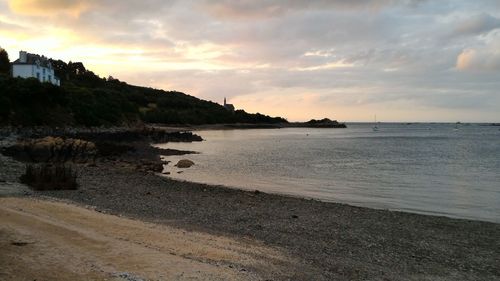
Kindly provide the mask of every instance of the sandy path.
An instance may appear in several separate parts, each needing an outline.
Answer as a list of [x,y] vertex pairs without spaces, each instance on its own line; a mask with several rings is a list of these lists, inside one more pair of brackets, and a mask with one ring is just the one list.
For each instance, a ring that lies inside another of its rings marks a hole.
[[[24,198],[0,198],[0,280],[136,280],[140,278],[158,280],[262,280],[262,275],[269,276],[274,272],[280,272],[287,259],[277,250],[267,248],[253,241],[237,241],[228,238],[193,232],[189,232],[166,226],[147,223],[101,213],[65,203]],[[132,278],[117,276],[124,272],[132,274]]]

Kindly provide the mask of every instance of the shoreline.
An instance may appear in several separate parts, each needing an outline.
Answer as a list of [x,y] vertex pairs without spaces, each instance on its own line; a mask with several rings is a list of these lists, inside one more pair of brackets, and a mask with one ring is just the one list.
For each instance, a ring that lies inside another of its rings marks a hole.
[[[82,173],[82,185],[78,191],[61,191],[35,192],[34,196],[45,196],[73,201],[79,204],[94,206],[101,211],[154,223],[166,224],[179,228],[242,239],[254,239],[272,247],[280,248],[294,258],[300,258],[298,270],[293,271],[293,280],[361,280],[370,279],[405,280],[438,279],[445,280],[468,279],[496,280],[500,274],[500,265],[496,262],[500,249],[498,242],[500,235],[500,224],[366,208],[290,197],[272,194],[231,189],[226,187],[175,181],[152,174],[135,173],[118,168],[90,167]],[[284,278],[276,278],[272,280],[287,280]]]
[[[363,208],[393,212],[413,214],[426,216],[439,217],[459,220],[483,222],[487,223],[500,224],[500,221],[496,221],[456,215],[449,213],[439,213],[422,211],[417,209],[408,210],[402,209],[379,206],[371,205],[373,206],[364,205],[361,203],[358,204],[350,202],[344,202],[333,199],[324,199],[310,196],[300,195],[292,193],[273,191],[267,191],[257,188],[253,189],[222,184],[192,181],[193,180],[171,177],[172,173],[169,174],[159,173],[156,175],[166,178],[170,180],[188,184],[194,184],[205,185],[210,187],[214,187],[238,190],[244,192],[254,192],[285,197],[310,201],[316,201],[325,203],[338,204],[353,207]],[[171,160],[167,157],[173,156],[186,155],[188,154],[173,154],[165,156],[164,160]],[[202,152],[191,152],[191,154],[199,154]],[[182,171],[183,169],[177,169]]]
[[[91,164],[78,164],[79,178],[79,190],[37,191],[22,192],[16,196],[47,200],[63,200],[77,206],[92,206],[96,212],[119,216],[179,229],[234,239],[238,241],[251,240],[276,250],[295,262],[284,265],[287,270],[272,274],[258,267],[249,269],[249,273],[259,276],[258,280],[474,280],[497,280],[500,276],[500,239],[500,224],[496,223],[417,214],[354,206],[275,194],[174,180],[130,164],[146,158],[156,165],[159,161],[158,150],[144,147],[136,154],[123,156],[126,161],[103,159]],[[8,161],[9,171],[0,174],[0,185],[13,183],[23,171],[24,165],[0,154],[0,161]],[[148,241],[154,245],[156,241]]]
[[158,176],[165,177],[170,180],[188,184],[197,184],[220,188],[232,189],[244,192],[254,192],[285,197],[310,201],[317,201],[323,203],[345,205],[345,206],[392,212],[412,214],[426,216],[436,217],[448,219],[470,221],[483,222],[487,223],[500,224],[500,221],[494,221],[485,219],[481,219],[473,217],[464,217],[448,213],[439,213],[429,212],[413,209],[411,211],[403,209],[393,208],[378,206],[368,206],[361,203],[358,204],[349,202],[344,202],[313,197],[283,192],[270,192],[259,189],[249,189],[241,187],[230,186],[222,184],[216,184],[192,181],[187,179],[174,178],[167,174],[158,173]]

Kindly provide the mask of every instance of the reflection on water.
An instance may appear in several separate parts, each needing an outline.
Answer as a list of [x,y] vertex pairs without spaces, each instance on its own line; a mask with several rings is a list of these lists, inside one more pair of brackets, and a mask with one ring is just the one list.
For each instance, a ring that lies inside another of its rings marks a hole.
[[202,154],[168,157],[173,162],[186,157],[197,164],[179,175],[172,163],[165,168],[171,172],[171,177],[192,181],[308,197],[355,205],[500,222],[500,131],[494,126],[462,125],[457,130],[454,124],[379,124],[379,131],[374,132],[369,124],[351,124],[348,129],[319,129],[297,128],[274,130],[230,130],[197,132],[207,141],[196,143],[170,143],[159,146],[169,148],[198,151]]

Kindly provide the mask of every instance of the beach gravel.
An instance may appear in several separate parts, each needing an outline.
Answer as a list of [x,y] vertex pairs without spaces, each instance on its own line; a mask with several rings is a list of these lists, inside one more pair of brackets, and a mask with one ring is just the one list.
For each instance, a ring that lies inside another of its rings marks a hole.
[[[257,239],[268,245],[281,248],[300,262],[289,271],[294,273],[292,280],[500,280],[500,225],[493,223],[370,209],[289,197],[172,180],[152,173],[133,171],[101,163],[96,166],[83,166],[80,170],[80,189],[76,191],[61,191],[39,192],[38,195],[68,199],[83,204],[95,206],[105,212],[120,214],[149,221],[163,223],[183,228],[233,237]],[[273,280],[289,280],[278,276],[273,276]]]
[[[78,164],[78,190],[45,191],[29,191],[30,196],[66,199],[77,204],[94,206],[99,212],[121,215],[180,228],[239,239],[256,240],[287,254],[294,262],[284,274],[277,273],[264,276],[268,280],[500,280],[500,224],[366,208],[270,194],[258,191],[245,191],[229,188],[173,180],[152,171],[162,172],[157,149],[138,144],[134,153],[128,153],[119,160],[112,157],[100,159],[94,163]],[[20,189],[25,187],[16,183],[16,179],[22,174],[24,165],[7,157],[0,156],[0,186],[15,185]],[[259,268],[244,268],[258,274]],[[16,192],[20,196],[26,192]]]

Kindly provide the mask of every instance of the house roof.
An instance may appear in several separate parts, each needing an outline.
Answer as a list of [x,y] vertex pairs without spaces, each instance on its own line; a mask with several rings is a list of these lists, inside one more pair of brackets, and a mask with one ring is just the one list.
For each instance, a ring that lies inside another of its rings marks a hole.
[[27,62],[20,62],[20,59],[15,60],[12,64],[23,65],[32,65],[37,64],[37,60],[38,62],[39,60],[40,66],[47,67],[51,67],[51,65],[49,59],[43,56],[39,56],[41,55],[27,53]]

